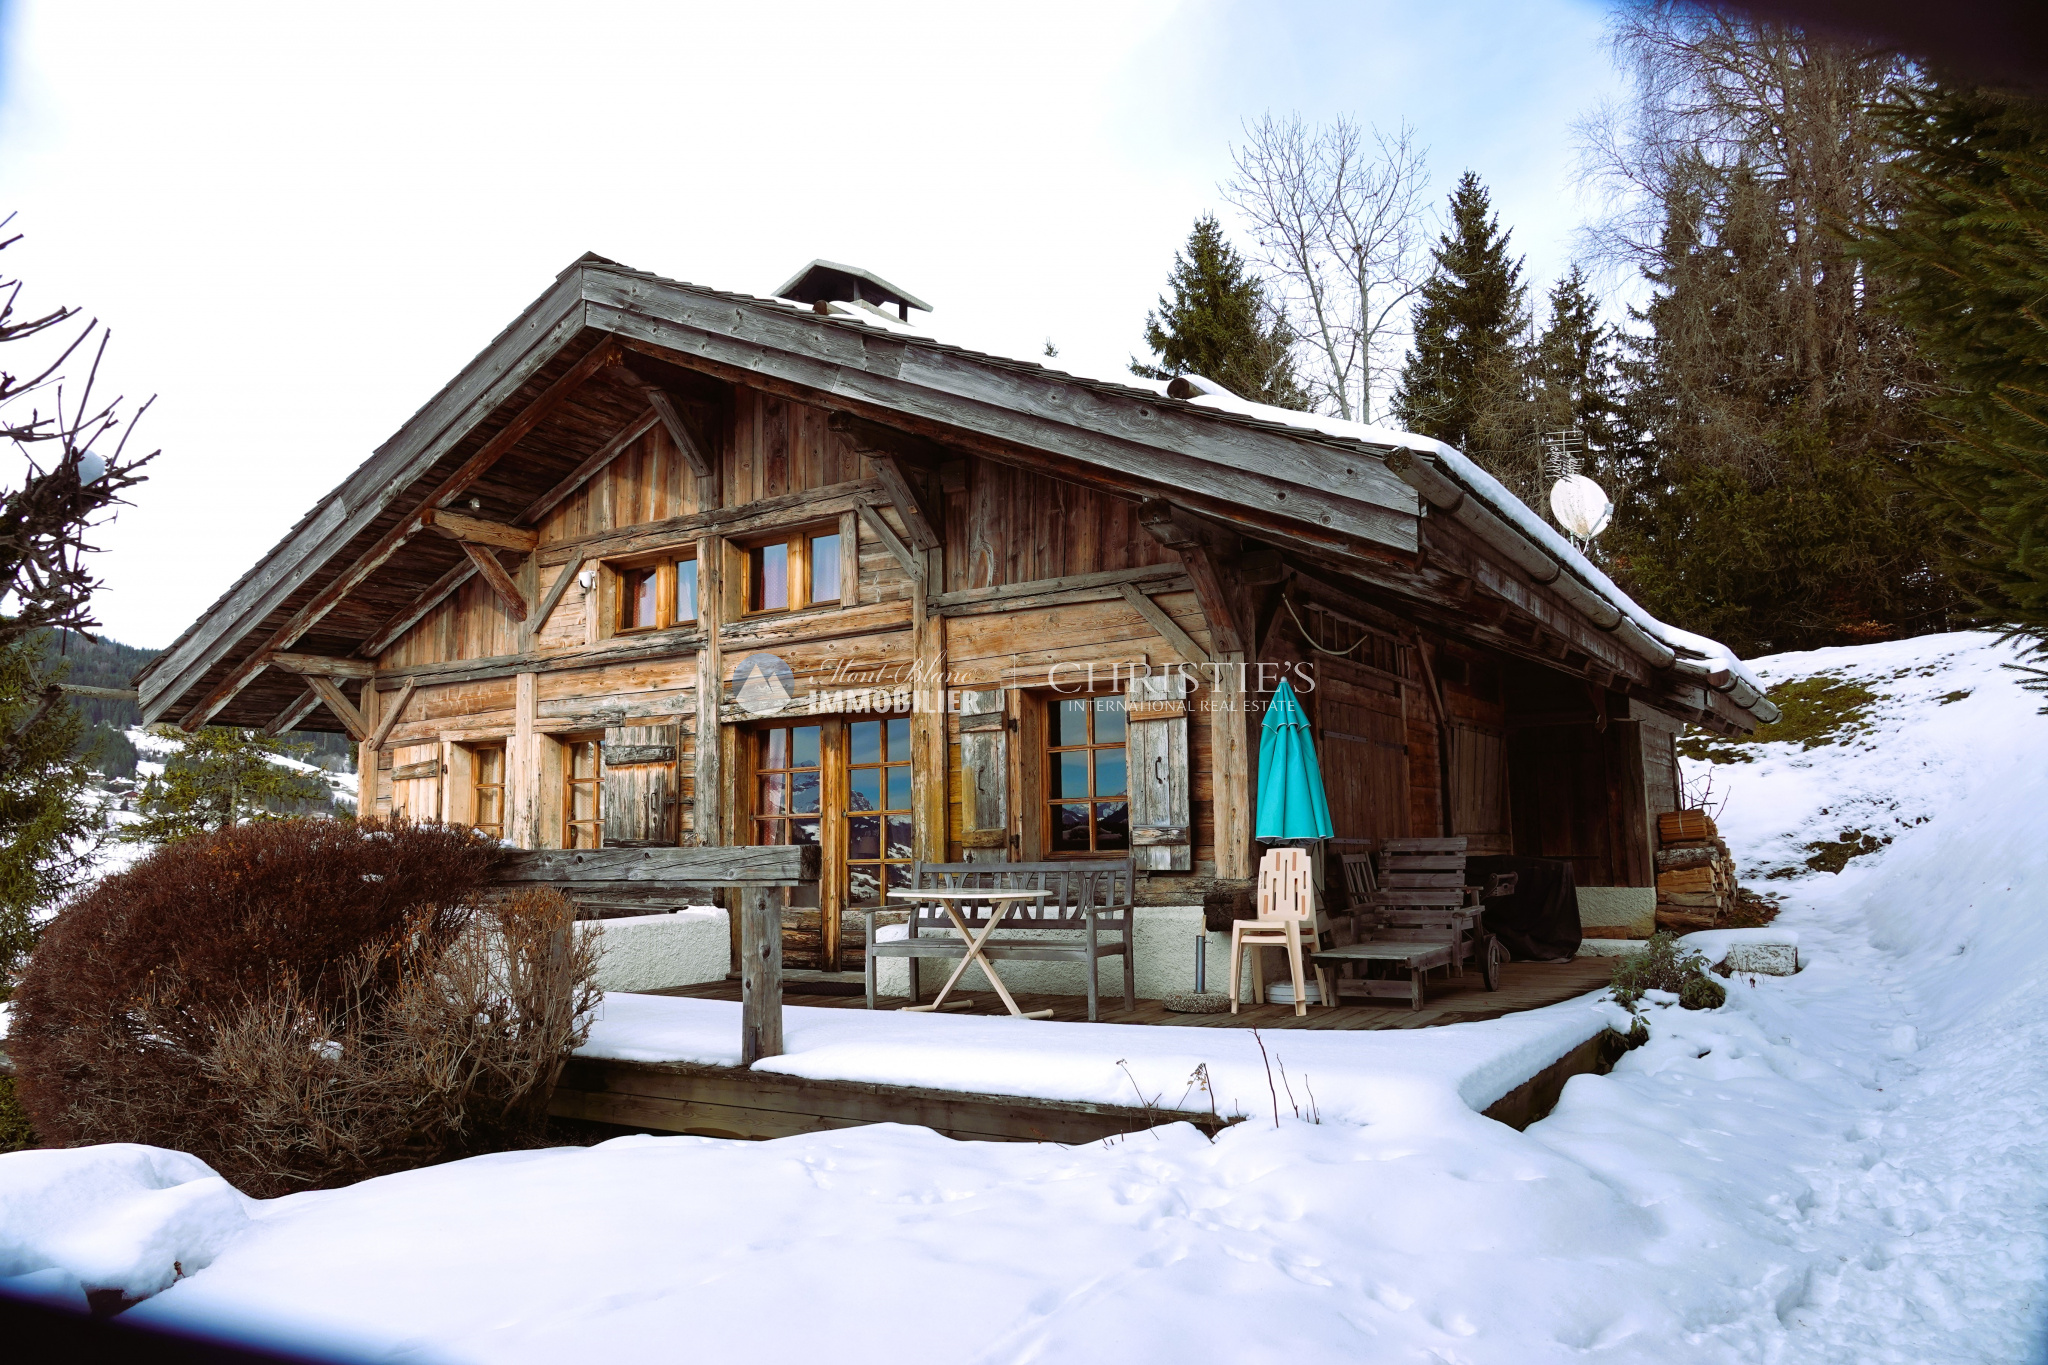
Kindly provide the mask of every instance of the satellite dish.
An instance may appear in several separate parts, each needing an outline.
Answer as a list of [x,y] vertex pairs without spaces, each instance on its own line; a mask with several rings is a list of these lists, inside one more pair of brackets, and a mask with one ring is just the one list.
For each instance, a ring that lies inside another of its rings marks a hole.
[[1569,534],[1582,541],[1591,540],[1607,527],[1612,518],[1613,506],[1605,491],[1593,480],[1583,475],[1574,473],[1561,478],[1554,484],[1550,496],[1551,509],[1556,520]]

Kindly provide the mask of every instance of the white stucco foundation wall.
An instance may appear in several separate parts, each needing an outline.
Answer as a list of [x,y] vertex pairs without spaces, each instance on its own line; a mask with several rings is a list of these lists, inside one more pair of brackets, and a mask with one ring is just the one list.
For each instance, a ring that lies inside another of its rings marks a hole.
[[723,980],[730,970],[730,935],[727,911],[714,907],[692,907],[672,913],[578,922],[578,934],[597,933],[600,947],[597,975],[602,990],[620,992],[644,991]]
[[[1192,991],[1195,985],[1195,939],[1207,937],[1207,983],[1210,990],[1222,990],[1228,973],[1229,933],[1205,932],[1203,907],[1198,906],[1142,906],[1135,911],[1135,991],[1140,999],[1157,999],[1172,993]],[[1035,962],[997,959],[997,968],[1007,988],[1019,993],[1086,995],[1084,962]],[[908,965],[906,958],[877,958],[878,990],[885,996],[907,995]],[[920,958],[919,977],[924,999],[930,1000],[957,964],[957,958]],[[1121,958],[1112,955],[1099,960],[1099,990],[1104,1001],[1122,999],[1122,965]],[[1004,930],[998,931],[1001,937],[1078,941],[1080,933],[1048,930]],[[991,990],[980,967],[971,967],[963,978],[960,989],[985,992]],[[880,934],[901,938],[904,926],[884,926]],[[1285,955],[1271,954],[1278,961]]]
[[1627,929],[1632,937],[1646,938],[1655,931],[1656,892],[1654,887],[1616,887],[1578,886],[1577,891],[1581,926]]

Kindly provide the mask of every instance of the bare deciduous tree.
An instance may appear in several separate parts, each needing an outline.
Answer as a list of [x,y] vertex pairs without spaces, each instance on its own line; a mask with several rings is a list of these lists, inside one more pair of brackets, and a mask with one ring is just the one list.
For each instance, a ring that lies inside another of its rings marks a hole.
[[1248,223],[1290,329],[1300,338],[1306,361],[1303,378],[1321,407],[1349,420],[1372,421],[1380,375],[1396,363],[1409,304],[1423,277],[1426,155],[1405,123],[1389,135],[1340,117],[1327,126],[1308,127],[1297,114],[1280,118],[1268,114],[1245,127],[1245,142],[1232,149],[1234,174],[1220,190]]

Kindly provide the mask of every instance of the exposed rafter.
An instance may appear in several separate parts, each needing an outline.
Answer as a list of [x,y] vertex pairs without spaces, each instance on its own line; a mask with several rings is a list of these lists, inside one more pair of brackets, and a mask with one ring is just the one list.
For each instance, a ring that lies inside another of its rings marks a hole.
[[318,593],[209,691],[178,723],[187,731],[199,729],[262,671],[274,653],[286,650],[397,552],[424,524],[421,514],[443,507],[468,488],[596,372],[616,357],[615,344],[606,340],[570,368],[434,490],[421,504]]
[[608,465],[633,443],[654,427],[661,419],[651,410],[631,421],[552,489],[526,508],[514,521],[515,526],[533,526],[551,510],[572,495],[585,483]]
[[920,489],[924,479],[907,474],[901,452],[906,445],[924,447],[932,444],[843,413],[835,413],[827,420],[830,429],[848,434],[856,452],[869,460],[903,523],[911,545],[921,551],[938,549],[942,543],[936,529],[939,519],[935,508]]
[[1175,650],[1188,663],[1199,666],[1207,665],[1212,662],[1211,656],[1167,613],[1155,602],[1130,583],[1120,585],[1120,594]]

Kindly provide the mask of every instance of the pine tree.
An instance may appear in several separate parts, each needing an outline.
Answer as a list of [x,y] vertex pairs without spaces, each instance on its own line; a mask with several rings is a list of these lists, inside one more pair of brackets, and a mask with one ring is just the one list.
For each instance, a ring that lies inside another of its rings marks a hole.
[[91,870],[99,818],[85,796],[90,774],[78,748],[86,724],[70,706],[43,707],[42,696],[55,677],[46,664],[46,637],[30,636],[0,647],[0,733],[14,735],[15,761],[0,769],[0,1000],[33,947],[41,918]]
[[2014,628],[2032,641],[2031,654],[2048,653],[2048,310],[2048,103],[1993,89],[1942,86],[1898,102],[1890,121],[1907,155],[1902,169],[1909,197],[1893,221],[1864,235],[1860,252],[1891,286],[1887,306],[1913,330],[1920,348],[1941,366],[1949,383],[1925,404],[1946,440],[1922,450],[1910,473],[1947,530],[1947,562],[1982,620]]
[[322,780],[277,761],[300,759],[312,747],[232,727],[207,727],[189,734],[173,726],[158,726],[151,733],[177,746],[161,774],[146,781],[138,803],[145,819],[122,828],[120,837],[127,842],[166,842],[257,819],[298,812],[309,806],[325,810],[332,804],[329,790]]
[[1467,171],[1449,198],[1450,224],[1433,250],[1433,273],[1423,285],[1413,321],[1414,344],[1407,356],[1393,402],[1396,415],[1408,429],[1462,449],[1489,468],[1510,465],[1513,447],[1526,445],[1527,370],[1521,348],[1529,325],[1521,259],[1509,257],[1510,233],[1501,230],[1487,191],[1475,173]]
[[1302,411],[1309,405],[1296,380],[1290,351],[1292,336],[1267,301],[1263,285],[1228,241],[1214,215],[1197,219],[1184,250],[1177,253],[1169,281],[1170,297],[1160,297],[1157,311],[1146,316],[1145,342],[1158,359],[1157,365],[1132,360],[1131,372],[1150,379],[1168,379],[1185,374],[1200,375],[1249,400]]
[[1610,569],[1652,612],[1723,640],[1744,655],[1898,638],[1939,620],[1947,589],[1928,564],[1927,529],[1892,479],[1884,446],[1911,438],[1910,409],[1874,403],[1868,390],[1822,391],[1816,396],[1808,359],[1814,334],[1776,187],[1739,165],[1732,172],[1682,185],[1670,194],[1660,261],[1645,272],[1655,293],[1634,317],[1648,329],[1630,343],[1628,421],[1639,435],[1616,482],[1616,522],[1603,539]]

